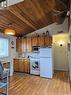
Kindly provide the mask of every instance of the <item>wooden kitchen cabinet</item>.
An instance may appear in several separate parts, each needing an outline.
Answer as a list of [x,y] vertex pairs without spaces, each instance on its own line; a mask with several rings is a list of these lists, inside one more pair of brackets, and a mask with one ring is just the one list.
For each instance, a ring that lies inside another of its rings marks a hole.
[[51,46],[52,44],[52,37],[50,36],[45,36],[44,46]]
[[23,38],[25,37],[19,37],[21,38],[18,37],[16,41],[16,51],[19,52],[32,52],[32,46],[40,46],[41,47],[48,46],[52,45],[52,37],[50,36],[38,36],[34,37],[27,37]]
[[37,42],[37,37],[32,37],[32,46],[37,46],[38,40]]
[[38,46],[42,47],[43,45],[44,47],[44,37],[43,36],[39,36],[38,39]]
[[22,36],[22,52],[26,52],[27,50],[27,41],[26,36],[24,39]]
[[22,52],[22,39],[18,37],[16,40],[16,51],[18,52]]
[[32,52],[32,46],[31,37],[28,37],[26,38],[27,42],[27,52]]
[[26,52],[27,48],[27,43],[26,40],[27,42],[26,38],[20,37],[19,39],[19,36],[16,40],[16,51],[19,52]]
[[49,37],[49,45],[52,45],[52,37]]
[[25,52],[31,52],[32,51],[31,38],[29,37],[24,37],[26,38],[22,38],[22,51]]
[[40,46],[41,40],[39,35],[37,38],[37,46]]
[[14,71],[21,72],[30,73],[30,63],[29,59],[14,59]]
[[30,73],[30,65],[29,60],[24,60],[24,72],[26,73]]
[[14,71],[19,71],[19,60],[18,59],[14,59],[14,63],[13,61],[14,65]]
[[24,67],[23,60],[21,59],[19,59],[19,72],[24,72]]
[[50,36],[41,36],[37,37],[37,40],[38,46],[44,47],[45,46],[50,46],[52,43],[52,37]]

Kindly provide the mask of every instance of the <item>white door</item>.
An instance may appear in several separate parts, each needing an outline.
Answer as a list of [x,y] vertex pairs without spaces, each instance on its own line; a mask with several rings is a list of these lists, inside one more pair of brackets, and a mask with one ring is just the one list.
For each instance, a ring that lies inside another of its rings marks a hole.
[[67,46],[55,46],[54,49],[53,56],[54,62],[54,66],[56,70],[68,70],[68,56],[67,52],[68,54],[67,50]]

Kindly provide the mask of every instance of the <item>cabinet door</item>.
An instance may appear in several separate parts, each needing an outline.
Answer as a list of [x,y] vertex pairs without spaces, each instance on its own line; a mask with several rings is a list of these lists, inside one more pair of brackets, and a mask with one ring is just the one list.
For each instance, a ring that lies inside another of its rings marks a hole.
[[52,45],[52,37],[49,37],[49,45]]
[[42,36],[38,37],[38,45],[42,47],[43,45],[44,47],[44,38],[45,37]]
[[40,37],[37,37],[37,46],[40,46],[41,42],[41,41]]
[[32,46],[37,46],[37,37],[32,37]]
[[27,48],[27,39],[26,38],[22,38],[22,51],[25,52],[26,52]]
[[30,73],[30,61],[28,60],[26,61],[27,69],[27,73]]
[[17,38],[16,41],[16,51],[18,52],[22,52],[22,39],[21,38]]
[[50,46],[52,43],[52,37],[45,36],[45,46]]
[[45,36],[45,40],[44,45],[47,46],[49,45],[49,37]]
[[32,50],[31,38],[32,37],[27,37],[27,52],[31,52]]
[[19,60],[18,59],[14,59],[14,71],[19,71]]
[[25,73],[29,73],[30,71],[30,67],[29,60],[24,60],[24,67]]
[[19,59],[19,72],[24,72],[23,60],[21,59]]

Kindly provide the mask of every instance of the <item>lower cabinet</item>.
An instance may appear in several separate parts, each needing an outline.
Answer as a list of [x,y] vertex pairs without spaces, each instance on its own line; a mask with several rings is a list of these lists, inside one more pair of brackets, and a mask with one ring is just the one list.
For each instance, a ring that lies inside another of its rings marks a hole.
[[30,73],[30,61],[28,60],[24,60],[24,72],[29,73]]
[[30,63],[29,59],[14,59],[14,71],[21,72],[30,73]]
[[23,60],[19,59],[18,62],[18,71],[20,72],[24,72],[24,64]]
[[19,71],[19,63],[18,59],[14,59],[14,63],[13,61],[14,65],[14,71]]

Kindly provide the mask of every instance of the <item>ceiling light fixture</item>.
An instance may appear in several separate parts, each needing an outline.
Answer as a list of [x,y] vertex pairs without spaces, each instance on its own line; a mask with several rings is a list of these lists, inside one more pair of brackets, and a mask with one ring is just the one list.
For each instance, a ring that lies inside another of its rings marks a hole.
[[4,33],[8,35],[15,35],[15,30],[8,28],[6,29],[5,29]]

